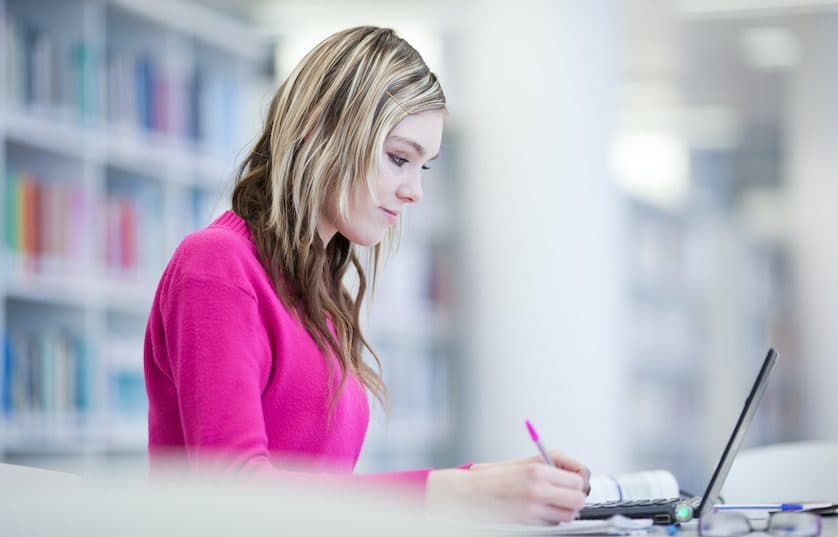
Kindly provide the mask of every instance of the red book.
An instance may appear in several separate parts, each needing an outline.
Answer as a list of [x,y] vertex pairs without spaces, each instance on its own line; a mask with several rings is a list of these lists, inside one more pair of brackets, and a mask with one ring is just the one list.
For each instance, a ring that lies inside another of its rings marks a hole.
[[137,240],[136,209],[132,201],[128,200],[121,203],[121,209],[120,241],[122,249],[122,268],[127,271],[136,268],[137,262]]

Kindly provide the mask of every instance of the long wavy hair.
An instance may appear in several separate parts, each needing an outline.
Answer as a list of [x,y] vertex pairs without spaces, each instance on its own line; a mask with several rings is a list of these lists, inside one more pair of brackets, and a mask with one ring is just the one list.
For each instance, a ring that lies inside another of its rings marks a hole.
[[[354,244],[337,232],[325,247],[316,231],[316,217],[334,201],[343,218],[347,216],[350,196],[356,188],[366,188],[374,197],[378,163],[387,134],[408,114],[446,108],[446,99],[436,75],[431,72],[418,52],[392,29],[364,26],[340,31],[322,41],[304,57],[278,89],[271,102],[262,134],[239,168],[232,196],[232,210],[247,222],[261,260],[284,306],[296,314],[326,357],[330,387],[334,378],[333,356],[337,358],[341,375],[337,390],[331,395],[330,410],[344,386],[347,373],[354,374],[385,407],[388,394],[381,375],[381,361],[360,330],[359,316],[368,281]],[[368,249],[368,265],[372,270],[373,287],[383,251],[387,250],[401,233],[398,225],[390,228],[383,242]],[[356,270],[358,287],[354,297],[345,286],[344,278],[350,265]],[[362,358],[365,347],[375,360],[375,369]]]

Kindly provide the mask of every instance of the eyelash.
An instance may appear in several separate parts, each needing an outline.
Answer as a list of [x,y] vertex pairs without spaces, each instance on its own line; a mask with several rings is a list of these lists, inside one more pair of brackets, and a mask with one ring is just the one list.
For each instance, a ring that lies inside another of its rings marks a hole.
[[[391,154],[389,154],[390,157],[393,162],[399,167],[400,167],[405,163],[409,162],[408,160]],[[426,166],[422,166],[423,171],[424,170],[429,170],[430,168]]]

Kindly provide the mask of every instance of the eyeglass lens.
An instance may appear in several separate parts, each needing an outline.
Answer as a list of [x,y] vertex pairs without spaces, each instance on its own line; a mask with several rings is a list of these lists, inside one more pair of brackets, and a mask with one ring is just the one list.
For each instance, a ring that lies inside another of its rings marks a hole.
[[[698,533],[703,537],[737,537],[749,534],[753,531],[762,531],[764,527],[755,527],[745,514],[736,512],[716,512],[704,516],[699,520]],[[775,513],[770,517],[766,531],[770,534],[777,537],[818,537],[821,532],[821,520],[819,515],[811,513]]]

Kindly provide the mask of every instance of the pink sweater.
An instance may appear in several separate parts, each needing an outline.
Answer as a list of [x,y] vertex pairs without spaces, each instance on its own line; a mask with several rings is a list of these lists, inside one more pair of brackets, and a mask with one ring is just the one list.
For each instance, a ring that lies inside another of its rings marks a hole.
[[[159,282],[147,324],[144,353],[145,380],[149,402],[149,454],[152,473],[171,452],[185,452],[190,461],[203,454],[221,455],[226,467],[287,476],[290,461],[303,462],[307,471],[347,474],[353,472],[368,427],[369,411],[366,391],[356,377],[349,376],[335,406],[331,422],[327,422],[329,399],[337,383],[337,377],[329,387],[325,359],[306,330],[281,304],[259,259],[245,221],[229,210],[206,228],[186,237],[174,253]],[[407,485],[423,491],[430,469],[355,477],[351,479]]]

